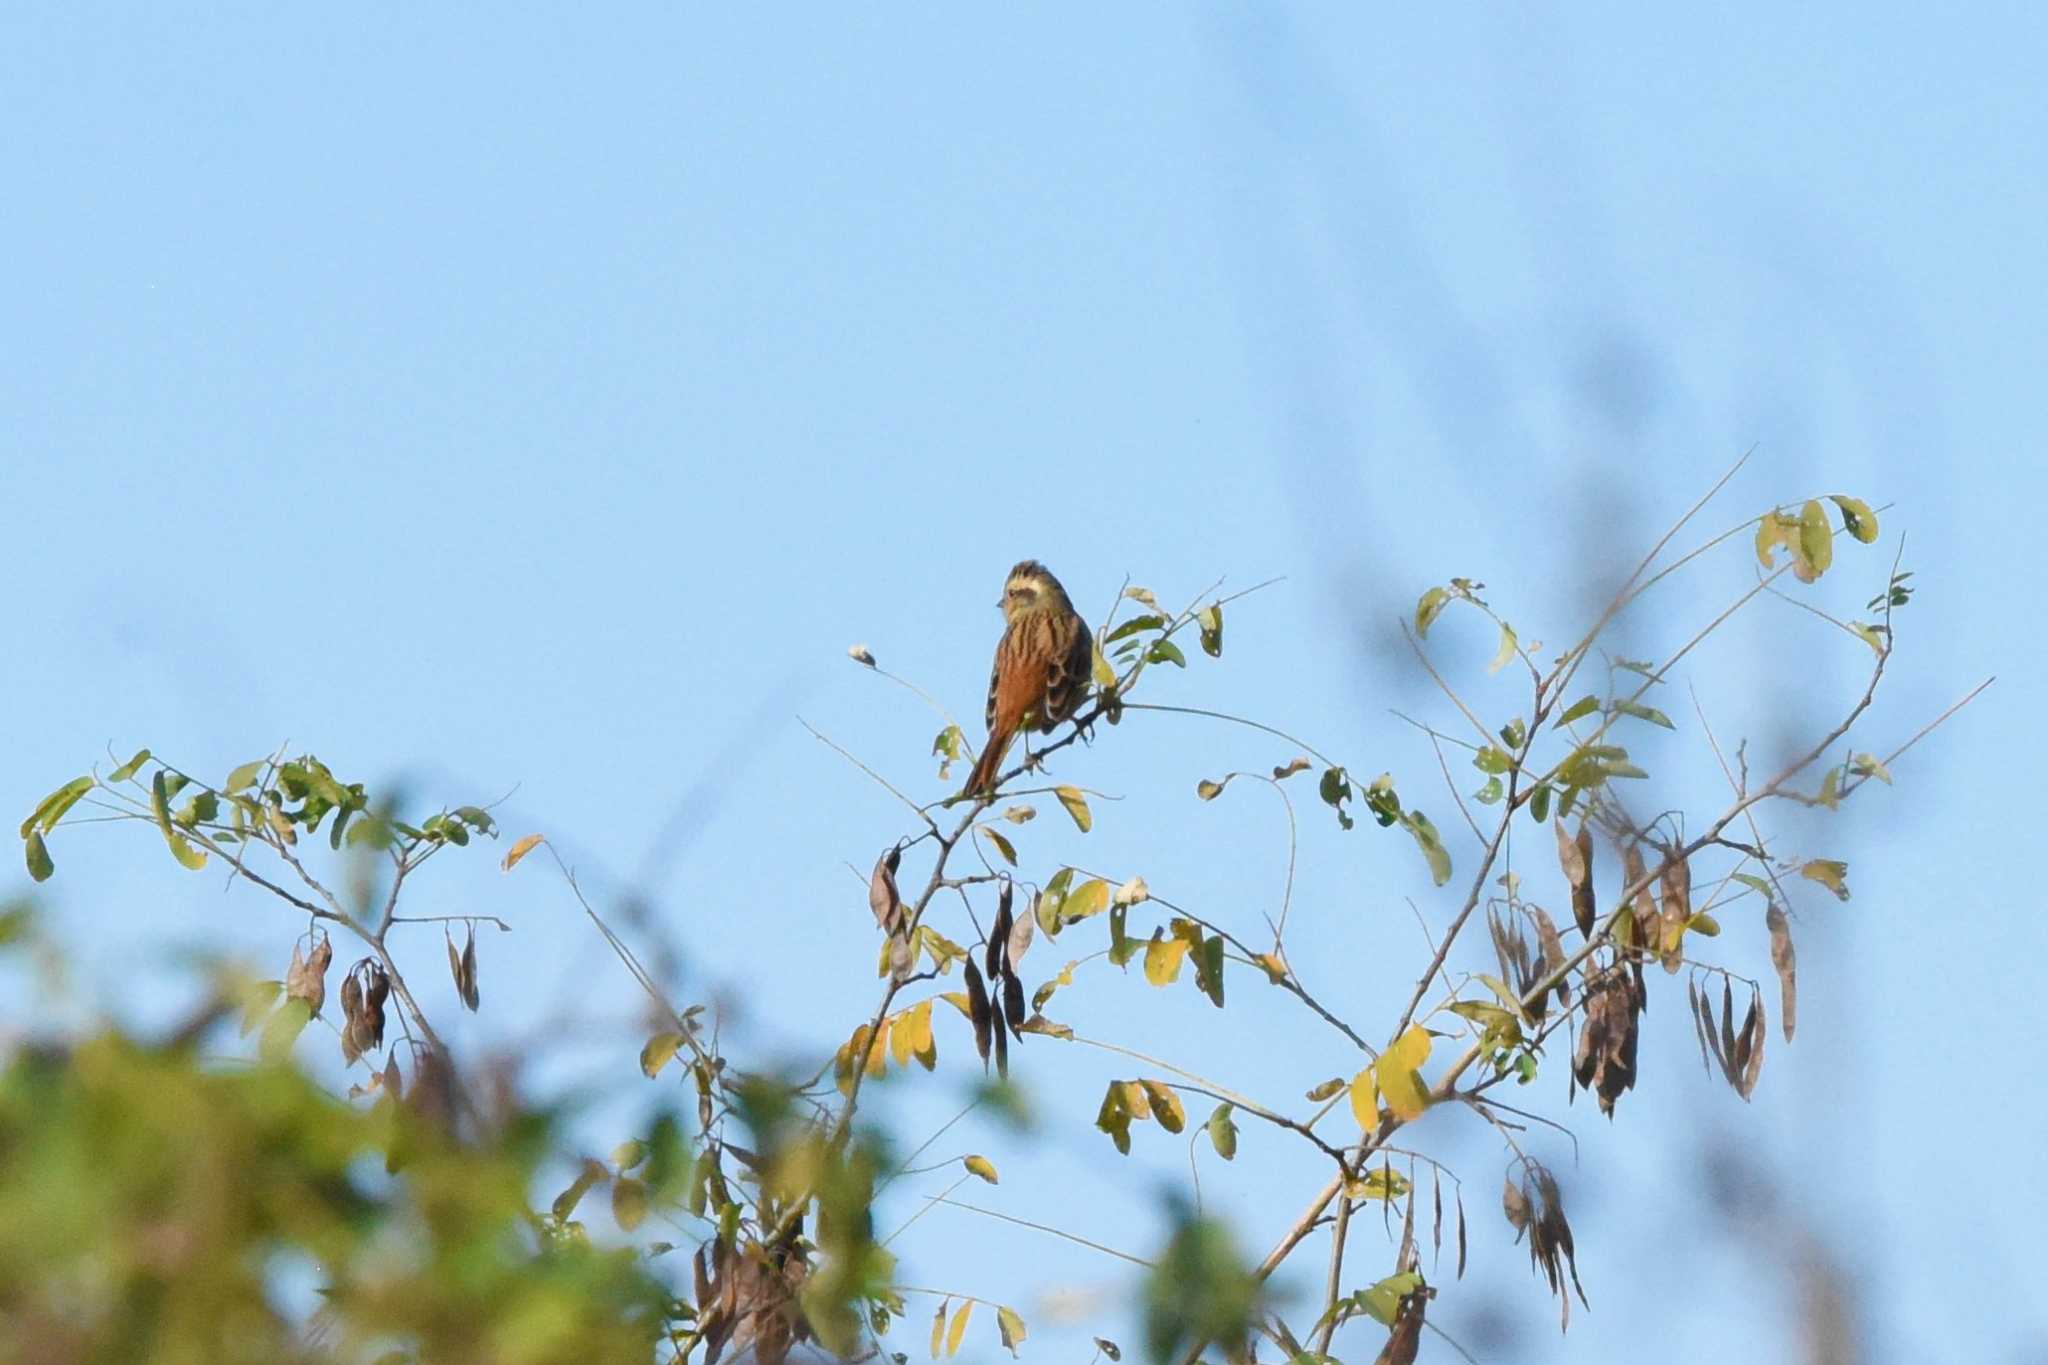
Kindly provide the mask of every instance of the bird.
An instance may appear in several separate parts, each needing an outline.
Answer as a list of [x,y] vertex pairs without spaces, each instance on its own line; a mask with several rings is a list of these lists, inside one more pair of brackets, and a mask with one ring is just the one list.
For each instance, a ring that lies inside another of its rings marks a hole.
[[1029,724],[1046,733],[1076,713],[1092,679],[1093,639],[1091,630],[1076,611],[1060,581],[1039,561],[1026,559],[1010,570],[999,604],[1007,626],[996,650],[986,705],[987,740],[965,787],[969,797],[993,794],[1000,766],[1012,741]]

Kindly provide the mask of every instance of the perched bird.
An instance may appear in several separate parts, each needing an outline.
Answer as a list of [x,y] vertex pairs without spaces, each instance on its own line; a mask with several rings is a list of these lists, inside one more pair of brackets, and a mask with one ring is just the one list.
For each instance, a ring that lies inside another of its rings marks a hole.
[[1047,733],[1076,712],[1092,680],[1093,636],[1058,580],[1036,560],[1025,560],[1009,571],[1000,605],[1007,627],[996,651],[986,707],[987,740],[969,778],[966,793],[971,796],[992,794],[1003,758],[1016,735],[1029,724]]

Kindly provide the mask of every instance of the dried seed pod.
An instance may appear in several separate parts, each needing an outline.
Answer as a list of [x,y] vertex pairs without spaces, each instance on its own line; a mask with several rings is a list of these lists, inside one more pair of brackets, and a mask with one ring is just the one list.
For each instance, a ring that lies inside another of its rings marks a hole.
[[971,959],[965,963],[964,972],[970,1006],[970,1016],[975,1036],[977,1052],[986,1065],[990,1055],[993,1013],[982,975]]
[[[1558,929],[1549,915],[1541,907],[1529,906],[1530,915],[1537,927],[1540,955],[1527,985],[1533,985],[1564,965],[1566,958]],[[1562,1005],[1570,1005],[1571,989],[1568,978],[1560,978],[1555,988],[1558,999]],[[1540,1009],[1536,1013],[1540,1017]]]
[[333,953],[331,942],[323,932],[308,956],[302,956],[300,947],[294,942],[292,958],[285,980],[284,993],[286,998],[305,1001],[311,1015],[318,1016],[324,1005],[326,993],[324,974],[331,961]]
[[1751,1008],[1745,1022],[1744,1062],[1740,1073],[1739,1090],[1745,1100],[1750,1099],[1759,1078],[1765,1050],[1767,1027],[1765,1008],[1760,995],[1753,997]]
[[480,1000],[474,921],[468,925],[466,942],[461,956],[458,984],[464,1005],[472,1012],[479,1010]]
[[870,907],[879,927],[891,935],[897,931],[902,919],[902,904],[895,877],[901,858],[901,847],[892,846],[879,856],[871,875],[869,890]]
[[1660,910],[1658,950],[1667,973],[1675,974],[1682,964],[1682,934],[1691,914],[1689,900],[1690,878],[1688,864],[1674,852],[1667,858],[1660,871],[1662,905]]
[[1774,903],[1767,910],[1766,921],[1770,936],[1771,961],[1781,984],[1781,1025],[1785,1039],[1789,1043],[1793,1038],[1796,1020],[1796,957],[1785,912]]
[[987,978],[994,981],[1003,971],[1008,936],[1013,923],[1012,912],[1013,885],[1006,880],[1000,889],[997,913],[986,942],[984,967]]
[[1575,920],[1583,936],[1590,939],[1594,931],[1596,911],[1592,880],[1592,841],[1590,828],[1583,821],[1575,837],[1567,835],[1562,817],[1553,821],[1558,847],[1560,864],[1570,889]]
[[1645,862],[1639,845],[1631,842],[1624,851],[1624,892],[1630,887],[1638,888],[1631,902],[1636,946],[1642,956],[1656,956],[1659,950],[1659,917]]
[[1033,942],[1036,914],[1036,900],[1034,896],[1033,905],[1025,915],[1015,918],[1009,933],[1005,947],[1006,962],[1013,970],[1022,960]]
[[901,936],[891,938],[889,951],[890,957],[890,971],[893,978],[899,981],[906,980],[913,974],[915,956],[909,939]]
[[991,1033],[997,1073],[1000,1079],[1007,1079],[1008,1059],[1007,1055],[1009,1033],[1001,1004],[995,1004],[991,1011]]
[[358,1039],[357,1031],[363,1010],[363,991],[355,970],[351,969],[344,977],[340,991],[344,1022],[341,1032],[341,1046],[345,1064],[352,1065],[359,1057],[363,1049]]
[[1376,1359],[1373,1365],[1414,1365],[1418,1355],[1427,1299],[1434,1291],[1426,1286],[1421,1286],[1401,1299],[1389,1339]]
[[1001,981],[1001,1003],[1013,1035],[1021,1039],[1021,1025],[1026,1016],[1025,1001],[1021,982],[1014,971],[1006,970]]

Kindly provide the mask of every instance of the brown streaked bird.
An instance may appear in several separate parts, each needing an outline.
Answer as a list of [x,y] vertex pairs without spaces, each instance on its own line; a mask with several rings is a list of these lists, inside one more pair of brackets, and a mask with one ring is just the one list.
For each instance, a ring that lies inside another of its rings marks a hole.
[[1007,626],[996,651],[986,707],[987,740],[967,783],[967,796],[992,795],[1002,761],[1013,740],[1029,724],[1047,733],[1076,712],[1090,685],[1093,659],[1093,636],[1056,577],[1036,560],[1025,560],[1010,570],[1000,604]]

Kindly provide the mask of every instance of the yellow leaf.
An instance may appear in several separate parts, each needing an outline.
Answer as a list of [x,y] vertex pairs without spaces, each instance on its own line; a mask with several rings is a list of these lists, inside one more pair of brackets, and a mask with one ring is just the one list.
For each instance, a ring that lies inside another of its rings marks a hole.
[[1486,668],[1489,673],[1497,672],[1516,656],[1518,644],[1517,636],[1511,626],[1503,622],[1500,626],[1499,646],[1496,655]]
[[976,830],[989,840],[1008,864],[1013,867],[1017,866],[1017,856],[1013,845],[1004,835],[987,825],[978,825]]
[[1418,1117],[1429,1104],[1429,1093],[1419,1074],[1419,1068],[1428,1057],[1431,1045],[1430,1034],[1418,1025],[1411,1025],[1401,1038],[1383,1052],[1372,1068],[1379,1092],[1396,1117],[1404,1122]]
[[1878,522],[1875,514],[1865,501],[1845,495],[1831,495],[1832,500],[1836,503],[1842,512],[1845,531],[1861,543],[1873,543],[1878,537]]
[[1203,779],[1198,782],[1197,790],[1199,799],[1206,801],[1212,800],[1224,790],[1224,783],[1208,779]]
[[651,1037],[643,1047],[640,1057],[640,1064],[644,1075],[651,1079],[674,1057],[684,1041],[682,1034],[675,1032],[664,1032]]
[[915,1030],[907,1025],[910,1011],[906,1010],[895,1016],[889,1035],[889,1048],[891,1057],[899,1068],[907,1065],[915,1048]]
[[1151,1080],[1141,1080],[1139,1084],[1145,1092],[1150,1103],[1152,1116],[1167,1132],[1177,1134],[1184,1130],[1185,1112],[1178,1095],[1165,1083]]
[[1092,814],[1083,794],[1079,789],[1065,784],[1054,788],[1056,796],[1083,833],[1089,832],[1092,827]]
[[886,1071],[889,1049],[889,1036],[892,1032],[891,1021],[884,1018],[877,1033],[872,1046],[867,1052],[867,1076],[872,1079],[883,1075]]
[[936,1062],[935,1042],[931,1022],[931,1000],[927,999],[912,1009],[898,1025],[899,1030],[909,1033],[911,1040],[909,1050],[927,1071],[934,1069]]
[[1277,953],[1262,953],[1252,959],[1267,975],[1271,983],[1277,985],[1285,984],[1288,974],[1287,966]]
[[[1112,902],[1118,906],[1127,906],[1139,903],[1149,899],[1149,888],[1142,876],[1135,876],[1115,890]],[[1885,780],[1889,782],[1888,775]]]
[[614,1182],[612,1190],[612,1212],[615,1221],[622,1231],[630,1232],[637,1229],[647,1214],[649,1202],[648,1190],[645,1184],[638,1180],[622,1176]]
[[1846,901],[1851,897],[1846,882],[1848,864],[1841,860],[1810,860],[1801,867],[1801,875],[1827,887],[1840,899]]
[[975,1304],[970,1300],[962,1304],[955,1314],[946,1335],[946,1353],[949,1357],[957,1354],[964,1339],[966,1328]]
[[1318,1084],[1306,1093],[1306,1097],[1310,1102],[1319,1103],[1336,1095],[1346,1087],[1346,1083],[1340,1078],[1332,1078]]
[[1381,1167],[1367,1171],[1361,1178],[1348,1182],[1346,1193],[1353,1199],[1377,1199],[1391,1202],[1408,1193],[1409,1183],[1402,1175],[1387,1168]]
[[1011,1350],[1013,1357],[1017,1355],[1016,1346],[1027,1337],[1027,1329],[1024,1320],[1011,1308],[998,1306],[999,1328],[1002,1344]]
[[930,1349],[932,1357],[936,1359],[940,1357],[943,1348],[944,1330],[950,1299],[943,1300],[935,1314],[931,1334]]
[[1351,1108],[1362,1131],[1370,1135],[1378,1128],[1379,1120],[1375,1084],[1372,1067],[1368,1066],[1355,1075],[1349,1086]]
[[1115,671],[1103,654],[1098,642],[1092,652],[1091,677],[1096,686],[1103,689],[1108,689],[1114,686],[1116,681]]
[[992,1185],[1000,1183],[996,1167],[987,1157],[979,1155],[969,1155],[963,1158],[963,1164],[968,1171]]
[[1146,948],[1144,972],[1147,980],[1156,987],[1163,987],[1175,981],[1190,946],[1185,938],[1165,938],[1162,931],[1156,930]]
[[1063,924],[1075,922],[1103,912],[1109,907],[1112,892],[1108,883],[1101,879],[1089,879],[1066,896],[1060,907],[1060,918]]
[[953,1005],[963,1017],[972,1019],[972,1011],[970,1002],[966,993],[962,991],[944,992],[937,997]]
[[1122,1093],[1124,1109],[1133,1117],[1140,1119],[1150,1118],[1152,1114],[1150,1094],[1141,1082],[1133,1080],[1114,1082]]
[[1795,567],[1795,575],[1803,582],[1813,582],[1831,566],[1833,537],[1832,528],[1821,504],[1816,500],[1810,500],[1804,506],[1799,520],[1798,541],[1799,561]]
[[534,833],[522,837],[513,844],[506,854],[501,864],[501,871],[509,872],[530,852],[544,841],[544,836]]

